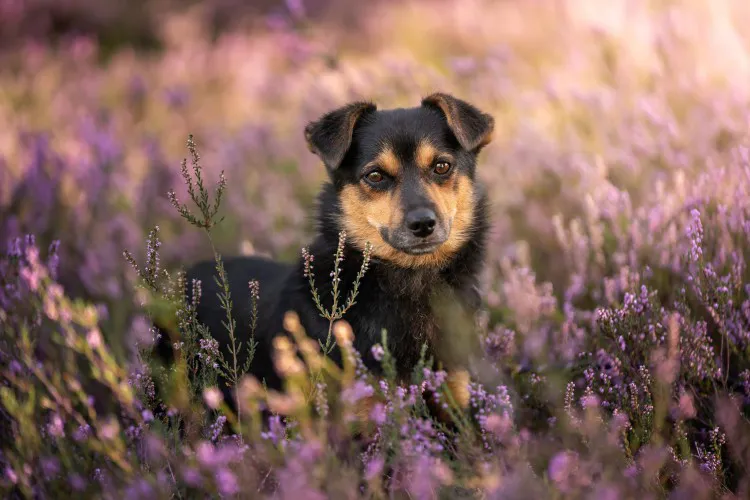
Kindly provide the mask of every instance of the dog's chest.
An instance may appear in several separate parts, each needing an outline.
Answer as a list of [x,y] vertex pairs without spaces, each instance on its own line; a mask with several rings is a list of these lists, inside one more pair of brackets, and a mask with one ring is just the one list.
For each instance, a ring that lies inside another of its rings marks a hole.
[[427,354],[432,356],[433,348],[441,334],[434,310],[436,294],[447,286],[435,272],[431,275],[388,272],[382,272],[371,276],[378,279],[363,283],[362,296],[348,318],[354,328],[358,348],[369,366],[374,362],[369,353],[372,346],[381,342],[383,329],[387,331],[387,347],[394,357],[400,371],[410,372],[418,361],[422,346],[426,344],[428,349]]

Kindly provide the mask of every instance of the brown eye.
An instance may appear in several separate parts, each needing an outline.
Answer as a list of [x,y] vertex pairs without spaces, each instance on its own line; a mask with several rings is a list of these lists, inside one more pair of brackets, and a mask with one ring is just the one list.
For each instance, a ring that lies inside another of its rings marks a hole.
[[434,168],[434,172],[440,175],[444,175],[451,171],[451,167],[452,167],[450,163],[443,161],[439,161],[441,162],[436,163]]
[[373,183],[377,183],[381,182],[384,178],[381,172],[377,171],[372,171],[366,175],[366,179],[370,182]]

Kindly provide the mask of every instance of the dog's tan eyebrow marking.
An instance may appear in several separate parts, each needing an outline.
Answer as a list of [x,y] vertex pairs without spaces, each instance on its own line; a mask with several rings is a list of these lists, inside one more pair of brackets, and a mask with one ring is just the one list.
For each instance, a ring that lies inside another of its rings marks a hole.
[[440,151],[432,142],[427,139],[421,139],[416,148],[415,153],[415,161],[418,167],[422,170],[427,170],[431,169],[435,162],[439,160],[454,163],[454,157],[450,154]]
[[438,152],[437,148],[427,139],[421,139],[417,145],[415,153],[415,160],[419,168],[425,170],[431,167],[435,157],[437,156]]
[[393,177],[398,177],[401,168],[401,164],[396,154],[390,146],[386,145],[381,151],[373,162],[373,163],[378,165],[384,172]]

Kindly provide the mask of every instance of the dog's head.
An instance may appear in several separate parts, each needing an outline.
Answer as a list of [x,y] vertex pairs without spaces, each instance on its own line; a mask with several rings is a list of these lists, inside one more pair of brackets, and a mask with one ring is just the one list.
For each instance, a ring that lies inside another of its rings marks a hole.
[[341,212],[340,224],[347,232],[347,239],[362,249],[367,241],[373,245],[373,256],[406,267],[440,266],[465,244],[471,233],[477,196],[475,182],[476,157],[480,150],[491,141],[494,119],[466,102],[446,94],[437,93],[424,98],[420,107],[379,111],[373,103],[355,102],[330,112],[306,126],[305,135],[310,149],[322,159],[338,194]]

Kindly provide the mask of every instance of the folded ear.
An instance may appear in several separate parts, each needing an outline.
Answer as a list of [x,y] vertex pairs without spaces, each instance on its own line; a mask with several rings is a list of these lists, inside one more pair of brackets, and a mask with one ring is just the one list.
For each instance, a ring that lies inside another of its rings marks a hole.
[[308,124],[304,131],[309,150],[319,156],[329,171],[334,171],[339,167],[351,145],[354,127],[361,116],[377,109],[374,104],[367,102],[354,102],[327,113],[317,120]]
[[435,93],[426,97],[422,101],[423,106],[439,108],[445,116],[449,127],[462,147],[469,152],[478,152],[491,141],[494,128],[494,120],[492,116],[481,111],[469,103],[444,93]]

